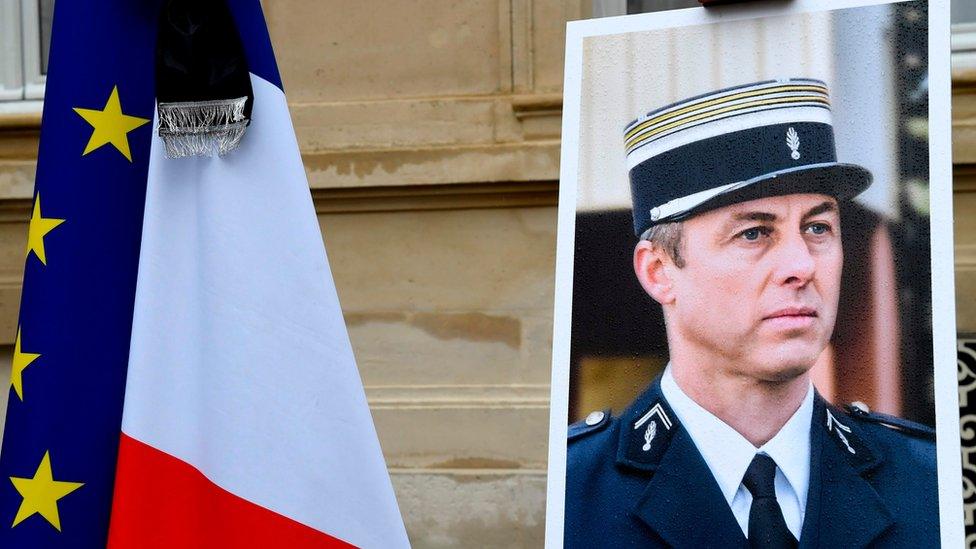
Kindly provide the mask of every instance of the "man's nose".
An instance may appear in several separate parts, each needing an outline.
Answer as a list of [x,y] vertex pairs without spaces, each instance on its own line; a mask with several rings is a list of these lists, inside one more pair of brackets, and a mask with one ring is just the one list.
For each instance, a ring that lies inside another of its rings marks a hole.
[[812,279],[816,271],[816,261],[808,244],[802,236],[798,234],[779,242],[779,251],[776,256],[776,279],[781,284],[802,287]]

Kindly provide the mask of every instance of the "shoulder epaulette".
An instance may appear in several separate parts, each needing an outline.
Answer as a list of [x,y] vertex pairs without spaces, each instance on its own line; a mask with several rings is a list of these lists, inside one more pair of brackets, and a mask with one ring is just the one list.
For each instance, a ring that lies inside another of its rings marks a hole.
[[936,433],[934,429],[925,425],[891,415],[870,411],[863,404],[857,403],[853,403],[845,406],[851,417],[863,421],[880,424],[895,430],[914,436],[935,441]]
[[588,434],[598,432],[610,424],[611,420],[610,409],[591,412],[585,419],[576,423],[570,425],[568,429],[568,441],[572,441],[580,438]]

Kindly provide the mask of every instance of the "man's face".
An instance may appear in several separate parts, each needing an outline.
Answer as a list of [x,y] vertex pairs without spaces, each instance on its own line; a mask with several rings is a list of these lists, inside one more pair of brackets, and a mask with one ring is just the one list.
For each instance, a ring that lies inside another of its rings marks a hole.
[[829,342],[836,317],[843,257],[838,207],[835,198],[817,194],[794,194],[743,202],[694,216],[683,223],[681,251],[686,266],[668,268],[674,298],[668,316],[669,330],[687,342],[702,358],[733,369],[733,373],[767,381],[784,381],[802,374],[810,368]]

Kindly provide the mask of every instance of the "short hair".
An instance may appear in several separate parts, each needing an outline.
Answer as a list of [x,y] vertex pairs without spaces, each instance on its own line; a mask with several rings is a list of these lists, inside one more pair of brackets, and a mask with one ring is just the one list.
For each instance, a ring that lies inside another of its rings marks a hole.
[[641,239],[649,241],[654,247],[659,247],[665,251],[679,269],[685,267],[685,262],[680,253],[683,223],[679,221],[669,222],[654,225],[642,234]]

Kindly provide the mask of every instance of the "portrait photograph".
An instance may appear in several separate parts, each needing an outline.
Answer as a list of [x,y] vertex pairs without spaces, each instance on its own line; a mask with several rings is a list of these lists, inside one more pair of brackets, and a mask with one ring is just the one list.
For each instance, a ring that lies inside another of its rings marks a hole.
[[928,0],[763,1],[570,22],[567,33],[555,304],[546,542],[549,547],[957,547],[963,540],[952,260],[948,2]]

